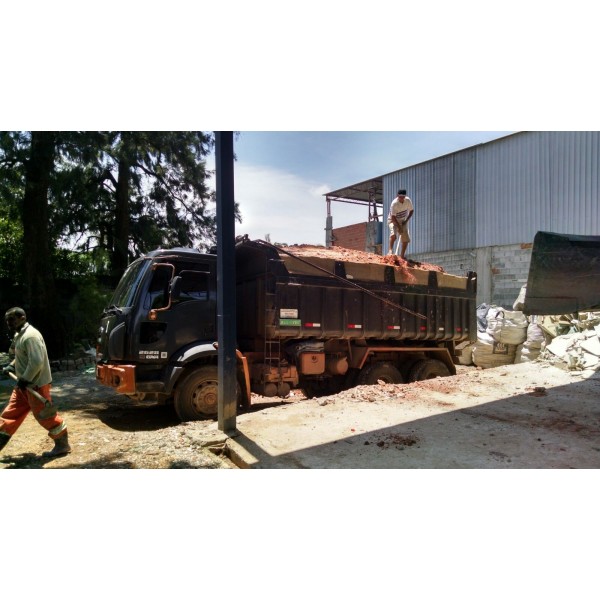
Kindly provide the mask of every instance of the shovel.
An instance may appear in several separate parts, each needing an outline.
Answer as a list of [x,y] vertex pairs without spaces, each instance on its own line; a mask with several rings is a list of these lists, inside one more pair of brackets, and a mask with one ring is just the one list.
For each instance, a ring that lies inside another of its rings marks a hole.
[[[44,408],[38,413],[39,418],[43,420],[54,416],[57,412],[50,401],[45,398],[35,390],[27,385],[27,389],[30,393],[44,404]],[[16,381],[18,381],[18,377],[14,373],[10,372],[7,374]]]

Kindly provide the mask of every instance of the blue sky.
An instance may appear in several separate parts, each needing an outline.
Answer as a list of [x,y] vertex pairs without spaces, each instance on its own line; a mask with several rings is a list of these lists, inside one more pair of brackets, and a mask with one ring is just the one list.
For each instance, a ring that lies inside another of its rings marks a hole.
[[[326,211],[325,193],[355,183],[477,144],[499,138],[512,132],[492,131],[441,131],[407,132],[331,131],[263,132],[243,131],[234,139],[234,149],[237,159],[234,166],[235,180],[235,197],[240,206],[243,222],[236,225],[236,235],[247,234],[252,239],[264,239],[268,233],[272,241],[293,244],[324,244]],[[332,206],[333,226],[337,227],[365,221],[368,217],[367,207],[334,202]]]

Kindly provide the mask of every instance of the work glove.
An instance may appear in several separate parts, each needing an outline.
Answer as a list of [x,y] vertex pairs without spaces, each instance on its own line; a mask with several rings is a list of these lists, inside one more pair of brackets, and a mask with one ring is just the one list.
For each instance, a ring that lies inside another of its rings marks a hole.
[[28,381],[21,378],[19,378],[17,382],[17,385],[21,390],[25,391],[27,387],[32,383]]
[[4,375],[8,375],[10,373],[14,373],[15,371],[14,365],[12,365],[10,364],[3,367],[2,372]]

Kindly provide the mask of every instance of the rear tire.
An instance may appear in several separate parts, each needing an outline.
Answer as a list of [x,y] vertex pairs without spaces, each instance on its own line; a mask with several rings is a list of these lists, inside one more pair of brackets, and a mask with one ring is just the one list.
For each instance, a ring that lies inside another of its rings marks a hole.
[[391,362],[377,362],[363,369],[359,374],[357,380],[357,385],[376,385],[380,381],[391,384],[403,383],[404,380],[399,370]]
[[351,389],[357,385],[357,381],[360,371],[354,368],[350,368],[347,372],[344,379],[344,389]]
[[437,377],[443,377],[450,376],[451,374],[447,366],[442,361],[435,359],[425,359],[417,362],[412,368],[409,374],[409,381],[412,382],[433,379]]

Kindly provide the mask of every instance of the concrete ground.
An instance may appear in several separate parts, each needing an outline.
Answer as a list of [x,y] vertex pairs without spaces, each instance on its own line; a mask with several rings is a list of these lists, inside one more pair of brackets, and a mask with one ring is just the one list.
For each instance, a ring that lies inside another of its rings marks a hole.
[[259,469],[453,469],[458,468],[477,469],[594,469],[600,467],[600,375],[595,372],[574,373],[540,363],[523,363],[484,370],[462,367],[457,376],[403,385],[364,386],[330,397],[277,405],[240,415],[236,419],[236,432],[226,439],[227,454],[238,466]]
[[[408,384],[361,386],[330,397],[306,399],[299,392],[284,400],[253,396],[253,409],[236,416],[236,430],[229,435],[219,430],[215,419],[180,424],[172,407],[137,403],[98,384],[91,373],[57,377],[52,393],[60,412],[68,421],[73,453],[60,459],[45,462],[37,457],[52,444],[31,415],[0,455],[0,468],[79,468],[196,469],[200,468],[311,469],[595,469],[600,466],[600,372],[570,372],[537,361],[482,370],[475,367],[458,366],[458,375]],[[13,383],[5,382],[0,388],[0,401],[7,400]]]

